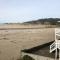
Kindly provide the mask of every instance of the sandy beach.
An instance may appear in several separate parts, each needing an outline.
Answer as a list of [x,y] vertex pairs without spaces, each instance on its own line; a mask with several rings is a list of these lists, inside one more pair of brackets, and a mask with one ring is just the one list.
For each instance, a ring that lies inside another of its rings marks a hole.
[[37,29],[4,29],[6,30],[2,29],[2,31],[0,27],[0,60],[16,60],[20,58],[21,52],[19,52],[23,49],[27,49],[30,48],[43,44],[54,40],[54,28],[46,28],[42,29],[44,28],[39,29],[41,28]]

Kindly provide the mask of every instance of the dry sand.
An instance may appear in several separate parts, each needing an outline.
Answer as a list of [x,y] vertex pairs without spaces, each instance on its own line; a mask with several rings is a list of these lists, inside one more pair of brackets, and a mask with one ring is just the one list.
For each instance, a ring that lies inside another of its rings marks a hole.
[[0,30],[0,60],[16,60],[20,57],[21,53],[20,51],[23,49],[27,49],[30,48],[43,44],[54,40],[54,28],[45,28],[43,29],[21,29],[11,30],[13,29],[9,30]]

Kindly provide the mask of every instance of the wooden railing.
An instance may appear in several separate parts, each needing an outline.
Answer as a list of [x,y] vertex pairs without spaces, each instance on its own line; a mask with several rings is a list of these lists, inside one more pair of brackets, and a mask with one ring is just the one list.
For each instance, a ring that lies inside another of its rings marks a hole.
[[56,48],[56,43],[54,41],[50,46],[50,53],[53,52]]

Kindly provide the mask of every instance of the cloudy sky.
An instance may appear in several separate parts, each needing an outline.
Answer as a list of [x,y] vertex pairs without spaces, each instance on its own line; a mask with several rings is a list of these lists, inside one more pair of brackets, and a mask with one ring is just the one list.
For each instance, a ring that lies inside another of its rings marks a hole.
[[0,23],[13,22],[23,22],[31,20],[35,20],[41,18],[60,18],[60,0],[0,0]]

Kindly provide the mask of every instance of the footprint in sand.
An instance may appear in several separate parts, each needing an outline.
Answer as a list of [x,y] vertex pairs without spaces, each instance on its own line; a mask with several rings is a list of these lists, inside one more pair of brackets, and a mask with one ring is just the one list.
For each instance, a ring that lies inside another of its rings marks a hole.
[[2,39],[7,40],[9,39],[5,37]]
[[16,43],[16,41],[15,41],[11,41],[9,42]]

